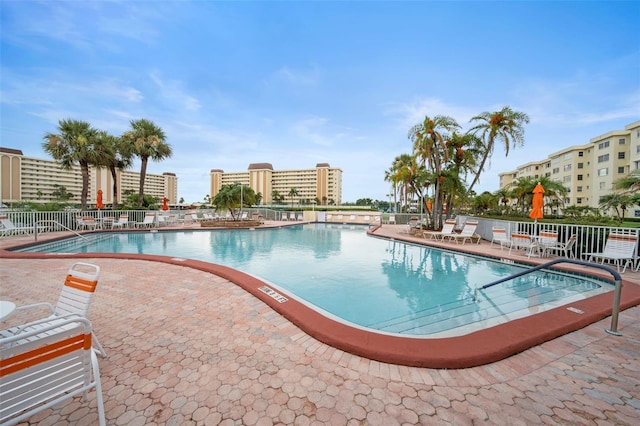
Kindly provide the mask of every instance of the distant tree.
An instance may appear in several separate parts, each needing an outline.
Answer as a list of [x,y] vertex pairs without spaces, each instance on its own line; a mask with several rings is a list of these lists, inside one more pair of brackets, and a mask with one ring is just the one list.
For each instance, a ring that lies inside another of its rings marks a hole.
[[374,204],[372,199],[368,198],[361,198],[363,199],[358,199],[355,204],[358,206],[370,206]]
[[299,195],[298,190],[294,187],[292,187],[289,192],[288,195],[289,196],[291,200],[292,206],[293,208],[294,198],[295,197]]
[[105,167],[109,169],[113,183],[112,192],[113,190],[113,206],[117,207],[119,203],[118,196],[118,187],[117,170],[125,170],[132,166],[133,160],[133,155],[129,144],[124,143],[123,139],[112,135],[104,131],[99,131],[96,136],[97,140],[96,149],[102,152],[100,156],[98,167]]
[[142,207],[144,188],[144,183],[146,176],[147,165],[149,159],[156,162],[172,156],[172,150],[170,145],[166,141],[166,137],[162,129],[149,120],[144,119],[130,121],[131,130],[124,133],[122,137],[125,143],[129,144],[129,148],[134,155],[138,156],[141,160],[141,165],[138,203],[138,207]]
[[599,206],[604,209],[608,210],[613,209],[615,212],[619,222],[622,222],[630,202],[630,197],[616,192],[613,192],[600,197],[599,202]]
[[250,206],[255,203],[255,193],[251,188],[247,187],[242,188],[240,184],[228,184],[222,186],[220,190],[213,199],[213,203],[216,207],[217,210],[222,210],[226,209],[232,216],[233,220],[237,220],[236,210],[240,207],[242,203]]
[[65,119],[59,121],[58,129],[58,133],[47,133],[44,137],[43,149],[57,161],[60,163],[62,168],[68,170],[78,163],[80,167],[82,178],[81,205],[83,211],[87,210],[87,204],[89,181],[89,166],[100,164],[101,151],[95,149],[97,131],[87,122],[78,120]]
[[51,195],[55,199],[61,201],[67,201],[75,196],[71,193],[67,191],[66,187],[58,184],[53,184],[54,188],[55,188]]
[[179,202],[181,204],[185,203],[184,202],[184,198],[182,197],[180,197]]

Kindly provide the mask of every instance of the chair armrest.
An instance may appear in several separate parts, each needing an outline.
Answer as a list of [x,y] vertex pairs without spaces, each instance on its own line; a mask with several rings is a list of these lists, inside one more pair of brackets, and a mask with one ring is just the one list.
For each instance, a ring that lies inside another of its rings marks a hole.
[[51,303],[47,302],[41,302],[37,303],[18,306],[15,308],[15,312],[22,311],[26,311],[24,310],[40,307],[45,307],[49,308],[51,314],[53,314],[55,310],[54,306]]

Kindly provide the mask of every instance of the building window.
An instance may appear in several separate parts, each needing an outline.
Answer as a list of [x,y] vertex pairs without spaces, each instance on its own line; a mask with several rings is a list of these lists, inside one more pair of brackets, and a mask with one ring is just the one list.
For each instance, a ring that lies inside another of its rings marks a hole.
[[578,169],[583,169],[584,165],[584,163],[578,163],[577,166]]
[[618,168],[618,174],[624,174],[625,172],[625,167],[623,166],[619,167]]
[[582,186],[577,186],[577,192],[582,192]]
[[602,169],[598,169],[598,176],[607,176],[608,174],[608,168],[600,168]]
[[598,156],[598,163],[600,163],[605,162],[609,160],[609,154],[606,154]]
[[599,184],[599,188],[600,190],[604,190],[605,188],[605,182],[600,182]]
[[572,170],[572,165],[570,164],[568,164],[563,167],[563,169],[566,173],[567,172]]
[[564,176],[563,178],[563,182],[566,183],[571,182],[571,175],[567,175],[569,176]]
[[625,145],[626,141],[624,138],[620,138],[622,139],[619,139],[619,145]]
[[618,152],[618,159],[625,159],[625,152]]
[[610,142],[609,141],[605,141],[598,144],[598,149],[602,150],[603,149],[608,148],[610,146]]
[[563,158],[564,160],[568,160],[571,159],[572,156],[571,153],[568,153],[564,154]]
[[578,154],[579,157],[583,157],[584,156],[584,152],[583,151],[579,151]]
[[578,181],[582,181],[583,179],[583,175],[579,174],[578,176],[577,174],[577,179]]
[[634,217],[639,218],[640,218],[640,210],[634,210]]
[[559,168],[554,168],[552,172],[554,174],[558,174],[559,172]]
[[582,204],[582,197],[578,197],[576,200],[577,204]]

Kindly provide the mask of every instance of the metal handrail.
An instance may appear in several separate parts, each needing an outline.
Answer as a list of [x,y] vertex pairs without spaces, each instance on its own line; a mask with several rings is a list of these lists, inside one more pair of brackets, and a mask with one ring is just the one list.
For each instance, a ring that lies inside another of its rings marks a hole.
[[34,231],[35,241],[39,240],[38,239],[38,224],[46,223],[50,223],[55,224],[71,232],[77,236],[83,238],[83,239],[88,240],[88,238],[58,222],[54,220],[39,220],[34,222]]
[[561,258],[552,260],[546,263],[527,269],[523,271],[484,285],[479,287],[474,290],[474,301],[478,302],[478,292],[485,289],[510,280],[514,279],[551,266],[560,263],[569,263],[591,267],[598,268],[610,273],[614,278],[615,282],[614,299],[612,309],[612,317],[610,329],[605,330],[607,333],[618,336],[623,335],[617,331],[621,294],[622,285],[621,283],[622,279],[620,273],[614,269],[608,266],[575,259]]

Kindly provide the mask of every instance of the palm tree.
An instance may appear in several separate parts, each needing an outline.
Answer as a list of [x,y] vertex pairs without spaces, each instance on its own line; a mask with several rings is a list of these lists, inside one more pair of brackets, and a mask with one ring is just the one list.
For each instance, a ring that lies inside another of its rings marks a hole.
[[292,206],[293,208],[294,201],[294,197],[299,195],[299,194],[296,188],[294,187],[292,188],[291,188],[288,194],[291,199]]
[[102,166],[108,168],[112,177],[113,183],[113,208],[117,207],[119,203],[118,196],[117,170],[124,170],[130,168],[133,162],[133,155],[129,144],[124,143],[123,138],[112,135],[104,131],[99,131],[97,135],[98,144],[98,148],[104,152],[101,158],[101,162],[98,166]]
[[78,120],[67,119],[59,120],[58,133],[47,133],[44,137],[43,149],[55,159],[61,163],[61,167],[68,170],[77,164],[80,166],[82,178],[81,204],[83,212],[87,210],[87,204],[89,181],[89,166],[100,164],[100,159],[103,153],[99,150],[96,150],[96,135],[97,131],[87,122]]
[[621,224],[626,213],[625,212],[628,207],[629,201],[629,197],[619,193],[613,192],[600,197],[599,202],[599,207],[609,210],[612,209],[614,210],[618,219]]
[[148,161],[150,159],[157,162],[172,156],[172,150],[170,145],[166,143],[166,138],[162,129],[149,120],[144,119],[130,121],[131,130],[125,133],[122,137],[125,142],[129,144],[132,153],[141,158],[141,167],[138,200],[138,208],[142,207],[145,180]]
[[414,126],[409,130],[408,137],[413,143],[413,151],[420,165],[433,175],[438,176],[433,183],[434,185],[434,198],[432,206],[432,223],[436,229],[440,229],[442,225],[443,201],[441,198],[441,186],[444,179],[443,171],[446,164],[449,160],[449,151],[446,142],[448,136],[446,132],[452,133],[459,129],[460,127],[456,120],[447,116],[437,115],[432,118],[426,115],[423,122]]
[[524,145],[524,129],[523,125],[529,123],[529,117],[524,113],[513,111],[510,107],[506,106],[501,110],[496,112],[484,112],[477,116],[471,118],[470,122],[481,122],[470,129],[467,133],[480,134],[484,144],[484,148],[479,165],[476,171],[475,177],[467,190],[470,194],[475,185],[479,180],[481,174],[484,170],[488,159],[493,153],[496,141],[503,141],[506,156],[513,145],[515,147]]

